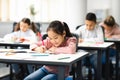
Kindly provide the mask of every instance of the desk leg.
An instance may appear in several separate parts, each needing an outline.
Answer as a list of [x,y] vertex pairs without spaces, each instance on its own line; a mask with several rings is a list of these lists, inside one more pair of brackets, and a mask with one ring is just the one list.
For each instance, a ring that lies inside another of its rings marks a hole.
[[10,64],[10,80],[13,80],[13,75],[12,68],[12,64]]
[[77,67],[76,65],[77,69],[76,67],[76,73],[77,77],[76,80],[82,80],[82,66],[81,62],[82,64],[81,60],[77,62]]
[[102,53],[102,50],[98,50],[97,57],[97,76],[96,74],[97,79],[95,80],[102,80],[101,77],[102,77],[101,72],[102,74],[102,69],[101,65],[102,67],[101,58],[102,54],[101,56]]
[[110,66],[109,54],[109,48],[107,48],[106,51],[106,69],[105,67],[106,71],[105,70],[106,74],[105,72],[106,75],[105,76],[106,80],[110,80],[109,77],[110,79],[110,74],[109,69],[110,71],[110,67],[109,64]]
[[58,79],[56,80],[65,80],[65,66],[59,66],[58,69]]
[[116,69],[116,80],[119,80],[119,55],[120,49],[119,51],[120,47],[120,44],[119,43],[115,43],[117,51],[116,58],[116,67],[115,65]]

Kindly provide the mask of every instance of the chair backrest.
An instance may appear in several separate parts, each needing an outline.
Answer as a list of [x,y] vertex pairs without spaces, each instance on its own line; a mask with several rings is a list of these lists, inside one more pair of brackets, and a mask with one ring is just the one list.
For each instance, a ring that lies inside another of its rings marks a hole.
[[13,22],[13,27],[12,32],[14,32],[15,31],[15,27],[17,23],[18,22]]
[[85,24],[80,24],[82,25],[78,25],[76,28],[76,30],[80,28],[79,27],[83,26]]
[[78,47],[79,35],[75,33],[72,33],[73,36],[76,37],[77,41],[76,48],[76,52],[78,49]]
[[36,26],[38,32],[42,32],[41,31],[40,29],[41,25],[39,22],[35,22],[35,26]]
[[105,40],[105,31],[103,26],[101,26],[103,32],[104,42]]

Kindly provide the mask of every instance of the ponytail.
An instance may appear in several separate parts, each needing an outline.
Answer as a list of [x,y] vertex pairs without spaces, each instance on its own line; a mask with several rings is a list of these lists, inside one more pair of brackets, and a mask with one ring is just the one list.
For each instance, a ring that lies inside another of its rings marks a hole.
[[66,37],[71,37],[72,35],[70,32],[69,28],[67,24],[67,23],[56,20],[54,21],[52,21],[49,25],[47,29],[47,33],[49,30],[52,30],[56,33],[62,35],[63,35],[64,31],[66,32]]
[[31,22],[31,23],[30,27],[31,25],[30,29],[31,28],[35,34],[36,33],[38,32],[36,26],[34,22]]
[[72,37],[72,35],[68,26],[67,23],[63,22],[63,26],[65,27],[66,37]]

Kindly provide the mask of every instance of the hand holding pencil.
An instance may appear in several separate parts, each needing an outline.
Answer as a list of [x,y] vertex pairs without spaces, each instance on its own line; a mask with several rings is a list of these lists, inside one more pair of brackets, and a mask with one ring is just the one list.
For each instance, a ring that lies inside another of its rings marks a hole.
[[44,53],[47,49],[46,50],[45,46],[41,46],[34,49],[36,52]]

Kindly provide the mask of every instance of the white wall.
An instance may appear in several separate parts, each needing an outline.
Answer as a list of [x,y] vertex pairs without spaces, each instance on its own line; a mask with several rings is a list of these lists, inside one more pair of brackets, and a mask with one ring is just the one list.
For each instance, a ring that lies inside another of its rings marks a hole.
[[[43,30],[41,31],[46,31],[46,29],[48,25],[49,22],[53,20],[59,20],[67,22],[69,26],[71,31],[74,31],[76,26],[77,26],[84,23],[84,20],[87,12],[94,12],[96,13],[98,17],[102,17],[103,20],[107,15],[111,14],[109,12],[111,9],[111,0],[47,0],[48,2],[46,3],[46,0],[41,0],[43,2],[39,5],[46,4],[47,4],[48,5],[43,5],[43,7],[39,8],[45,13],[41,13],[42,15],[46,15],[46,16],[44,19],[43,16],[40,16],[41,20],[46,21],[48,18],[48,22],[44,24],[43,25],[41,29]],[[11,31],[11,22],[7,22],[7,25],[4,21],[3,23],[0,23],[0,37],[7,33]]]
[[14,23],[10,22],[0,22],[0,38],[3,37],[5,37],[3,36],[9,33],[12,32],[12,28],[13,30],[12,25]]
[[98,21],[104,20],[106,17],[106,16],[110,14],[109,11],[110,13],[111,3],[110,5],[111,1],[112,0],[86,0],[88,1],[87,4],[87,12],[95,12],[98,19]]

